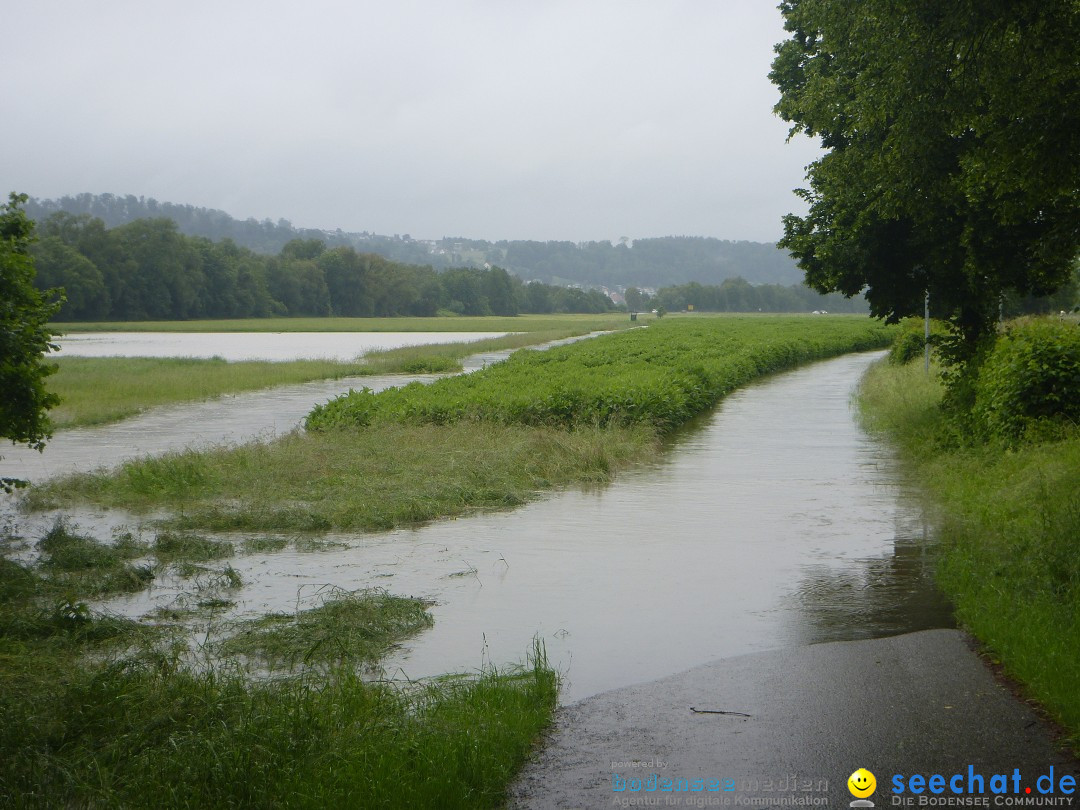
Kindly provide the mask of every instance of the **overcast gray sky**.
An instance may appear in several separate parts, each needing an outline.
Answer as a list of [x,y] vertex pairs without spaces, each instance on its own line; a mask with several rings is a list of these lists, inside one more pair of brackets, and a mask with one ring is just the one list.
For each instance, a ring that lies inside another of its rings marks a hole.
[[294,225],[440,238],[593,240],[688,234],[772,242],[780,236],[782,214],[803,208],[790,190],[802,184],[805,166],[819,154],[808,139],[785,144],[787,125],[771,113],[778,94],[767,78],[773,45],[785,36],[774,0],[307,0],[303,3],[272,0],[36,0],[6,4],[0,36],[0,100],[3,122],[0,187],[49,198],[82,192],[128,194],[222,209],[239,218],[288,218]]

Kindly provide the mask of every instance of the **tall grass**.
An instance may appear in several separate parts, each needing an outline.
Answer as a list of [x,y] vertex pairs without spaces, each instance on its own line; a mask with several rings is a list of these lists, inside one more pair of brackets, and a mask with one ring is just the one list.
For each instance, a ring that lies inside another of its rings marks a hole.
[[24,502],[29,508],[45,508],[83,501],[136,510],[173,509],[177,514],[170,522],[182,528],[269,530],[274,531],[381,530],[482,508],[503,508],[521,505],[543,489],[580,482],[609,481],[619,467],[652,454],[656,445],[651,431],[612,428],[575,431],[461,423],[451,426],[385,424],[376,430],[340,435],[293,433],[272,442],[203,450],[190,450],[129,461],[113,472],[74,475],[31,487]]
[[943,393],[935,375],[928,378],[921,367],[882,366],[874,367],[862,385],[860,402],[871,428],[881,431],[901,448],[913,478],[921,484],[937,511],[942,548],[937,581],[955,603],[959,619],[1025,688],[1072,732],[1074,745],[1080,745],[1080,556],[1077,552],[1080,526],[1080,431],[1072,430],[1064,438],[1007,449],[1000,444],[964,442],[937,406]]
[[[551,717],[559,683],[539,645],[523,668],[399,687],[362,680],[355,664],[426,623],[423,606],[411,600],[345,594],[296,617],[294,633],[260,640],[260,650],[269,640],[278,651],[308,646],[329,666],[302,669],[297,676],[252,680],[232,657],[217,657],[197,672],[184,667],[178,636],[167,626],[100,614],[78,600],[91,594],[76,583],[57,583],[52,565],[84,571],[113,569],[131,550],[108,553],[106,544],[60,536],[58,530],[43,539],[43,560],[33,565],[0,557],[0,803],[4,807],[496,807],[502,803],[507,785]],[[327,652],[341,638],[349,656]]]

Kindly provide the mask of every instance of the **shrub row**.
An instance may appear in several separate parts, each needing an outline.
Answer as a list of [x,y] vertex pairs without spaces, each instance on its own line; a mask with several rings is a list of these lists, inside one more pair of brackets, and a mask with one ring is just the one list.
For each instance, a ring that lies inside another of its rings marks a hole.
[[988,438],[1014,444],[1024,439],[1051,438],[1080,423],[1080,329],[1077,324],[1053,319],[1041,319],[1018,323],[999,336],[993,348],[979,369],[975,385],[975,403],[973,414],[976,426]]
[[670,319],[638,330],[605,336],[543,352],[521,351],[506,361],[474,374],[444,379],[430,385],[416,384],[375,393],[367,389],[352,391],[312,410],[305,423],[308,431],[362,427],[383,419],[408,424],[444,424],[465,420],[570,428],[580,425],[648,425],[661,432],[670,431],[708,408],[733,389],[758,376],[791,367],[810,360],[888,345],[889,329],[863,318],[751,317]]

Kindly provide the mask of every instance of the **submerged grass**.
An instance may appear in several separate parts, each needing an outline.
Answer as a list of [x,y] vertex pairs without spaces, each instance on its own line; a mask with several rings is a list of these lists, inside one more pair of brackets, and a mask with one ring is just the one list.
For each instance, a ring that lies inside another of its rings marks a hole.
[[379,589],[349,592],[335,589],[323,597],[321,605],[291,614],[271,614],[244,623],[220,646],[223,652],[259,660],[274,668],[292,669],[301,664],[371,666],[398,643],[431,626],[434,622],[427,610],[430,604],[418,599],[396,596]]
[[267,531],[382,530],[482,508],[504,508],[523,504],[543,489],[582,482],[600,483],[610,480],[617,468],[655,453],[655,435],[647,429],[608,428],[567,431],[550,428],[462,423],[449,426],[387,424],[374,431],[325,434],[293,433],[271,443],[254,443],[225,449],[191,450],[127,462],[114,472],[77,475],[31,487],[25,503],[32,508],[45,508],[82,500],[136,510],[152,510],[164,506],[176,513],[170,522],[184,528]]
[[[55,581],[53,567],[68,571],[114,570],[133,549],[110,552],[108,546],[59,529],[42,538],[42,559],[36,564],[0,559],[0,805],[15,807],[352,807],[497,807],[503,802],[507,786],[554,710],[559,682],[539,646],[525,668],[402,688],[362,681],[355,667],[334,665],[271,680],[251,680],[234,659],[218,658],[197,673],[182,665],[181,644],[165,627],[102,614],[78,600],[95,592]],[[291,632],[268,632],[253,648],[298,651],[322,660],[370,660],[379,647],[428,622],[422,604],[380,595],[338,594],[320,607],[293,617]],[[184,611],[166,611],[152,617],[153,622],[184,620]],[[349,655],[325,652],[340,643]]]
[[885,434],[900,447],[912,473],[938,507],[942,551],[937,580],[956,605],[957,617],[986,647],[990,654],[1071,732],[1074,746],[1080,747],[1080,555],[1076,554],[1080,528],[1080,432],[1074,429],[1063,438],[1012,449],[994,443],[975,444],[959,442],[938,407],[943,392],[935,376],[927,376],[918,363],[914,367],[878,366],[871,370],[861,388],[860,402],[869,426]]

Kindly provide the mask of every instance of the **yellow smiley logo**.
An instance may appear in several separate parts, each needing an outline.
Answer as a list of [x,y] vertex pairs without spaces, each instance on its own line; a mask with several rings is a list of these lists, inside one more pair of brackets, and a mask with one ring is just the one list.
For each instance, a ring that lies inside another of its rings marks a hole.
[[860,768],[851,774],[847,782],[849,790],[854,797],[858,798],[865,798],[871,795],[876,789],[876,778],[871,772],[864,768]]

